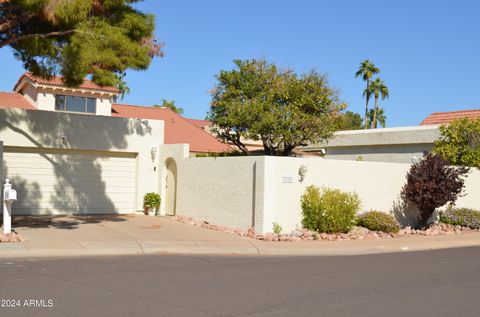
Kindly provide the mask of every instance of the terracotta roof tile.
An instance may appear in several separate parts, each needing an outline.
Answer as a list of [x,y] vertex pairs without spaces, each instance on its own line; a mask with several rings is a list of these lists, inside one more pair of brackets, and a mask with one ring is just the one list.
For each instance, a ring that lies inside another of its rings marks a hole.
[[456,119],[467,118],[475,119],[480,118],[480,109],[476,109],[472,110],[465,110],[445,112],[436,112],[431,114],[422,121],[419,125],[437,125],[446,124]]
[[191,119],[187,118],[187,120],[191,122],[193,124],[199,128],[204,129],[206,127],[210,127],[212,124],[212,122],[208,120],[195,119]]
[[13,92],[0,92],[0,108],[15,108],[28,109],[35,110],[36,108],[21,94]]
[[[18,85],[22,82],[23,78],[27,78],[34,82],[39,84],[46,85],[61,87],[65,87],[62,76],[55,76],[50,79],[46,79],[32,74],[27,72],[21,76],[14,88],[15,91]],[[96,84],[90,80],[84,78],[84,82],[79,86],[75,88],[78,88],[90,90],[97,90],[118,94],[121,92],[117,88],[110,86],[101,86]]]
[[120,104],[112,104],[112,116],[117,117],[162,120],[165,122],[165,144],[177,144],[186,143],[190,145],[190,152],[215,152],[215,153],[231,151],[231,147],[219,141],[214,137],[196,126],[188,120],[170,109],[162,107],[148,107]]

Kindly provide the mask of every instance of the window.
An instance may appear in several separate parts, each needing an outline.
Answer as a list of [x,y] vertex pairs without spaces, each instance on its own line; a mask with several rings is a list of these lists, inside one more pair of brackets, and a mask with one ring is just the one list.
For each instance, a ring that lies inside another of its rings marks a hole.
[[91,98],[75,96],[55,95],[55,109],[59,111],[79,112],[90,113],[96,113],[96,98]]

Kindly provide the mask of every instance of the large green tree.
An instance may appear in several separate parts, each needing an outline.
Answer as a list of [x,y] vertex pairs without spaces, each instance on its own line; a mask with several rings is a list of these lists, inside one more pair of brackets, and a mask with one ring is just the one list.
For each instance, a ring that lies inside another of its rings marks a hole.
[[342,114],[339,121],[338,130],[358,130],[363,128],[363,120],[360,114],[350,111],[346,111],[346,112]]
[[447,125],[440,126],[441,138],[435,142],[435,145],[433,151],[453,165],[466,166],[480,168],[480,119],[473,120],[466,118],[458,119]]
[[19,60],[23,62],[25,68],[37,75],[48,77],[54,74],[62,74],[66,84],[72,86],[79,85],[88,74],[92,75],[92,79],[96,84],[124,87],[121,79],[127,69],[142,70],[148,67],[153,57],[162,55],[161,44],[154,39],[154,16],[135,9],[132,4],[140,0],[0,0],[0,48],[10,46]]
[[366,100],[364,121],[365,129],[368,129],[368,123],[367,125],[368,117],[368,113],[369,109],[368,106],[371,95],[370,85],[371,79],[374,75],[380,73],[380,69],[375,66],[370,60],[366,59],[360,63],[360,66],[355,75],[355,77],[361,77],[366,83],[366,88],[363,93]]
[[[370,120],[371,123],[370,128],[377,128],[377,122],[382,120],[377,120],[377,114],[379,110],[378,103],[378,99],[380,98],[383,100],[389,97],[389,90],[388,88],[382,79],[378,78],[375,79],[375,80],[370,83],[369,90],[369,94],[374,96],[374,104],[373,115],[371,119]],[[383,108],[382,110],[382,115],[383,113]]]
[[344,108],[335,90],[329,87],[326,77],[314,71],[301,75],[297,75],[294,71],[279,69],[276,65],[263,60],[235,60],[236,70],[223,70],[217,76],[217,83],[212,93],[212,100],[208,119],[214,122],[214,132],[224,141],[233,143],[243,152],[248,154],[248,150],[244,143],[244,139],[261,140],[266,155],[290,155],[296,146],[325,141],[332,136],[340,116],[339,112]]

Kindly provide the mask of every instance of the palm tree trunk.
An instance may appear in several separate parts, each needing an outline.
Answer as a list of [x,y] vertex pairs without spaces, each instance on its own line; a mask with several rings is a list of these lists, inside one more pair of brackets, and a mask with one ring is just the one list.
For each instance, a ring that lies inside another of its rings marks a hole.
[[364,120],[364,125],[365,129],[368,129],[368,118],[367,120],[368,114],[368,106],[369,98],[368,94],[369,88],[369,81],[367,78],[367,89],[366,91],[367,93],[365,97],[366,97],[365,115]]
[[375,100],[374,113],[372,123],[373,128],[376,129],[377,127],[377,115],[378,103],[378,99],[376,96]]

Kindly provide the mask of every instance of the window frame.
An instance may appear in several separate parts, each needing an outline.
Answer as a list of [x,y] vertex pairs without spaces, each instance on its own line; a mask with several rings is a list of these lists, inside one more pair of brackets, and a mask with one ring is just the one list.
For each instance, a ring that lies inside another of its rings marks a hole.
[[[55,111],[63,112],[76,113],[95,115],[97,110],[97,98],[95,98],[80,96],[69,95],[55,94]],[[67,110],[67,103],[68,97],[77,98],[82,98],[84,101],[84,110],[82,111]],[[59,97],[63,97],[63,105],[61,109],[58,108],[58,101]],[[87,101],[92,100],[93,100],[93,112],[88,111],[89,107],[88,106],[89,102]]]

